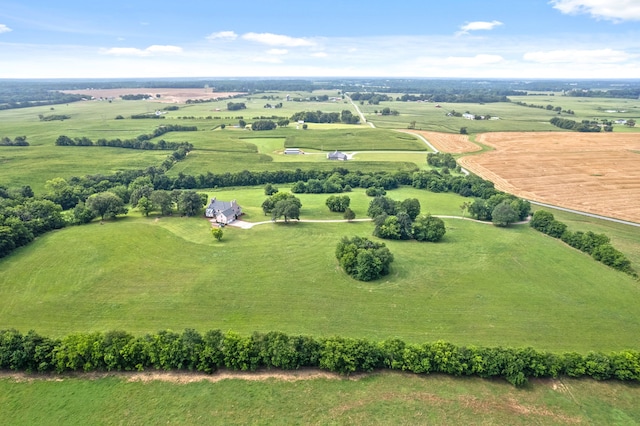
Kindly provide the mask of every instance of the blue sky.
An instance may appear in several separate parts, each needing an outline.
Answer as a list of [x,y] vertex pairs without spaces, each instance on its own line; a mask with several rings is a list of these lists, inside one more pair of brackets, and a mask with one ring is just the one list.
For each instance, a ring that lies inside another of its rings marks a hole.
[[186,1],[112,0],[103,2],[66,0],[58,2],[38,0],[3,0],[0,10],[0,78],[133,78],[178,77],[357,77],[542,78],[640,78],[640,0],[464,0],[434,1],[420,0],[352,1],[348,0],[298,1]]

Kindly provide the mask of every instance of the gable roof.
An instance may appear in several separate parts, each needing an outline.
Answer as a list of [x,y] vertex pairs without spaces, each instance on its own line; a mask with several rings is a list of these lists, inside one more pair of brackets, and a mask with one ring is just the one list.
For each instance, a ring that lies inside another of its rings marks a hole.
[[336,150],[335,152],[328,153],[327,156],[328,159],[347,160],[348,156],[346,154]]

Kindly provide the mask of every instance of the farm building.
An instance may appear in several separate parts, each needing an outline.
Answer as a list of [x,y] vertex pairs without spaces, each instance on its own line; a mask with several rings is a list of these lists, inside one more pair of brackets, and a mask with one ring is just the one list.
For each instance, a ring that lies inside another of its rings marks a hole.
[[216,222],[224,224],[228,224],[232,222],[242,215],[242,210],[235,200],[228,202],[217,200],[214,196],[205,211],[205,216],[209,218],[215,218]]
[[294,155],[303,154],[305,153],[301,150],[297,148],[288,148],[284,150],[284,154],[289,155]]
[[327,155],[327,159],[331,160],[335,160],[346,161],[348,158],[348,156],[344,153],[336,150],[336,151],[328,153]]

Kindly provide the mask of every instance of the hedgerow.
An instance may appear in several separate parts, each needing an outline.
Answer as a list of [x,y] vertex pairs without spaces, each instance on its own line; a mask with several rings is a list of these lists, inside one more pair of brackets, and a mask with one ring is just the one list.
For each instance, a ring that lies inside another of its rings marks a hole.
[[221,368],[245,371],[274,368],[288,370],[312,367],[347,375],[384,369],[406,371],[418,374],[440,373],[455,376],[474,376],[484,378],[502,378],[516,386],[525,385],[529,378],[588,377],[598,380],[640,381],[640,351],[630,350],[609,353],[591,352],[584,354],[570,352],[559,354],[536,350],[530,347],[522,348],[459,346],[443,341],[419,344],[410,344],[398,339],[393,339],[377,342],[366,339],[335,336],[318,338],[274,332],[262,333],[256,332],[249,336],[217,330],[208,331],[203,335],[191,328],[179,333],[166,330],[137,337],[123,331],[77,333],[58,339],[41,336],[33,331],[23,334],[16,330],[0,330],[0,369],[27,372],[116,371],[171,370],[198,371],[211,374]]

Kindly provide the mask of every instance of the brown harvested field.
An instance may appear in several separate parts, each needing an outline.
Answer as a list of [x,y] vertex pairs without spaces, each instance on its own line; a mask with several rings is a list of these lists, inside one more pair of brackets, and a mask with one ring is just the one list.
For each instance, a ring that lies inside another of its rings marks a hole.
[[401,130],[406,133],[417,134],[422,136],[440,151],[447,153],[456,154],[473,152],[481,150],[481,147],[469,141],[468,135],[442,133],[436,132],[416,130]]
[[[211,88],[120,88],[116,89],[96,89],[68,90],[62,92],[73,94],[89,95],[96,99],[101,98],[105,99],[114,98],[118,98],[122,95],[133,94],[131,95],[142,94],[147,94],[153,96],[155,101],[167,103],[184,103],[189,99],[197,100],[222,99],[231,97],[240,94],[236,92],[213,92]],[[159,94],[160,98],[155,97]]]
[[485,133],[477,137],[478,141],[496,150],[459,159],[459,164],[474,173],[495,183],[497,188],[527,199],[572,209],[640,223],[640,133],[582,133],[546,132],[530,133]]

